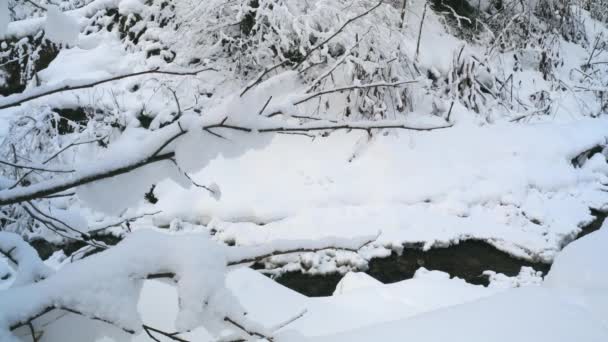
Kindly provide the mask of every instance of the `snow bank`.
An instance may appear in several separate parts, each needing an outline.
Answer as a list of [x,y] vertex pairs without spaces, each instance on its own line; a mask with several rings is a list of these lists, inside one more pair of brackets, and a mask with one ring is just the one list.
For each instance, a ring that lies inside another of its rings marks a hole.
[[[482,342],[490,340],[498,342],[527,341],[605,341],[608,337],[607,320],[608,288],[606,280],[606,243],[608,239],[607,229],[604,228],[570,245],[556,258],[555,263],[543,286],[536,286],[507,290],[482,299],[466,302],[453,284],[443,290],[425,286],[422,298],[412,297],[428,304],[438,296],[447,295],[461,299],[463,304],[436,310],[413,317],[356,329],[343,333],[314,338],[315,333],[302,329],[293,328],[291,332],[286,332],[280,336],[291,341],[354,341],[393,340],[398,336],[420,341],[444,341],[448,340]],[[415,284],[420,272],[414,280],[397,283],[404,287],[407,283]],[[441,273],[436,273],[432,279],[441,279]],[[417,291],[401,291],[410,295]],[[445,299],[438,299],[440,303],[446,304]],[[351,312],[355,316],[364,312]],[[487,287],[484,291],[493,291]]]
[[600,230],[592,234],[586,236],[570,244],[558,255],[553,264],[549,273],[545,279],[545,286],[555,288],[578,288],[578,289],[603,291],[608,293],[608,266],[606,262],[608,259],[608,221]]
[[392,340],[403,338],[419,341],[456,341],[485,342],[489,340],[494,342],[533,341],[571,341],[582,340],[590,342],[606,341],[608,334],[606,328],[585,314],[583,310],[546,290],[539,288],[524,288],[513,290],[472,303],[455,306],[407,319],[372,326],[343,333],[316,338],[306,338],[301,335],[286,333],[280,337],[290,341],[330,341],[334,342],[347,341],[351,342],[366,341]]

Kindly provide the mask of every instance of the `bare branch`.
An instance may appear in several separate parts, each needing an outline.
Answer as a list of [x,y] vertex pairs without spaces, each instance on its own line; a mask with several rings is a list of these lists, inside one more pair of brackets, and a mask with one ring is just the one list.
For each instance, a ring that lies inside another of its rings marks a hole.
[[277,325],[277,326],[273,328],[273,332],[275,332],[289,325],[303,317],[308,311],[309,310],[305,309],[297,315],[286,321]]
[[15,246],[7,251],[0,249],[0,254],[1,254],[5,257],[12,263],[15,265],[18,265],[18,261],[11,255],[12,253],[16,248]]
[[155,337],[152,333],[153,332],[159,334],[168,338],[175,341],[182,342],[189,342],[189,341],[176,336],[180,334],[178,332],[172,333],[168,333],[164,331],[160,330],[144,324],[142,327],[143,329],[149,337],[155,341],[160,342],[162,342],[160,340]]
[[256,86],[261,83],[265,76],[288,63],[288,61],[284,61],[282,62],[277,64],[269,68],[268,68],[264,71],[252,82],[241,92],[240,97],[244,96],[247,92]]
[[71,170],[53,169],[48,169],[41,166],[31,165],[22,165],[2,160],[0,160],[0,164],[1,164],[21,169],[25,169],[34,171],[38,171],[54,173],[72,173],[76,171],[72,169]]
[[134,221],[141,218],[149,216],[153,216],[158,214],[162,212],[161,211],[157,211],[157,212],[150,213],[146,213],[141,215],[136,216],[127,218],[114,223],[108,224],[104,226],[96,228],[93,229],[88,231],[88,234],[93,235],[97,234],[107,229],[114,227],[120,226],[125,223]]

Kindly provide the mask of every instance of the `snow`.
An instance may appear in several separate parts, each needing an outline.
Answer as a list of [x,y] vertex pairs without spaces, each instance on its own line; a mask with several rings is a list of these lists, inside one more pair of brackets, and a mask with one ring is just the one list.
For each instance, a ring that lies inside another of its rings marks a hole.
[[358,272],[350,272],[344,275],[344,276],[337,285],[333,295],[339,295],[351,292],[358,289],[372,287],[376,286],[380,286],[382,283],[374,278],[364,273]]
[[521,271],[517,276],[513,277],[509,277],[503,274],[497,273],[493,271],[485,271],[484,274],[488,276],[490,282],[489,287],[494,288],[511,288],[533,286],[537,286],[542,284],[543,280],[543,275],[541,271],[537,271],[530,267],[522,267]]
[[109,37],[99,37],[96,41],[89,41],[85,38],[79,42],[79,46],[68,49],[63,49],[50,65],[39,73],[40,80],[45,83],[57,82],[61,80],[65,80],[76,75],[82,79],[96,80],[116,76],[117,73],[125,74],[130,71],[129,62],[132,58],[127,57],[121,43]]
[[[556,278],[560,273],[573,273],[559,264],[574,265],[581,260],[583,272],[601,265],[605,251],[603,243],[592,243],[605,240],[606,227],[566,248],[558,259],[545,284],[519,282],[519,286],[496,286],[486,287],[469,284],[442,272],[419,269],[413,279],[384,285],[362,274],[348,274],[340,283],[332,297],[308,298],[285,288],[255,271],[245,268],[238,268],[228,272],[226,285],[236,297],[250,317],[254,317],[258,323],[274,333],[275,339],[293,341],[354,341],[391,340],[399,336],[406,336],[415,340],[434,341],[454,340],[459,341],[568,341],[581,338],[587,341],[604,341],[608,335],[608,331],[605,327],[605,306],[597,300],[605,299],[605,291],[585,293],[589,297],[582,297],[580,293],[569,291],[581,285],[568,283],[568,277]],[[144,317],[167,331],[173,331],[174,327],[168,324],[166,317],[171,317],[175,309],[165,311],[160,308],[177,308],[173,286],[155,282],[146,282],[139,306],[152,307]],[[181,335],[185,339],[201,341],[213,340],[202,329]],[[582,285],[586,288],[602,286],[603,268],[594,273],[597,277]],[[281,329],[273,330],[284,322],[301,315],[301,317]],[[522,269],[522,274],[511,280],[530,278],[529,270]],[[141,335],[134,341],[140,341]]]
[[177,327],[182,330],[189,330],[205,322],[211,330],[222,321],[226,313],[239,313],[239,305],[224,286],[226,267],[225,256],[222,248],[209,240],[204,234],[171,236],[150,230],[133,233],[120,244],[108,251],[65,266],[58,272],[37,283],[13,288],[0,293],[0,305],[3,309],[0,313],[0,341],[15,341],[8,328],[26,318],[35,315],[48,307],[59,307],[78,311],[89,317],[95,317],[113,322],[117,327],[137,332],[142,328],[137,309],[138,295],[141,289],[141,282],[148,274],[171,272],[175,272],[180,304],[180,309],[177,315]]
[[[45,17],[35,17],[9,23],[5,37],[5,38],[29,36],[33,35],[38,31],[44,29],[47,22]],[[56,17],[59,18],[65,18],[67,16],[72,16],[76,18],[90,17],[98,11],[103,9],[116,8],[120,2],[120,0],[94,0],[81,7],[73,10],[64,12]],[[64,27],[60,21],[56,27],[60,29],[60,32],[64,32],[66,35],[60,37],[67,37],[74,38],[74,28],[73,23],[74,19],[69,18],[70,23]],[[65,29],[70,29],[66,31],[62,31]],[[53,7],[52,5],[48,7]]]
[[399,336],[414,340],[433,341],[444,341],[448,340],[480,342],[490,340],[498,342],[527,341],[571,341],[580,339],[592,342],[604,341],[608,336],[605,327],[589,317],[584,311],[551,292],[536,288],[517,289],[477,301],[436,311],[405,320],[398,320],[358,329],[344,333],[315,338],[293,333],[286,333],[280,337],[290,341],[366,341],[395,338]]
[[[568,341],[580,339],[587,341],[602,341],[608,338],[608,329],[606,329],[606,292],[604,256],[607,229],[605,227],[598,232],[591,234],[567,247],[560,255],[542,287],[536,286],[507,290],[481,299],[470,301],[463,300],[460,305],[455,305],[421,314],[405,319],[396,318],[391,322],[377,324],[338,334],[329,334],[323,337],[314,337],[315,333],[304,329],[298,330],[296,322],[292,328],[279,336],[291,341],[366,341],[382,339],[390,340],[398,336],[407,336],[413,340],[436,341],[454,340],[459,341],[542,341]],[[457,288],[451,285],[442,291],[426,286],[425,291],[426,296],[419,300],[427,303],[448,292],[451,297],[464,298],[453,291]],[[590,290],[582,300],[580,293],[564,291],[563,288],[583,290]],[[404,291],[400,293],[417,298],[412,291]],[[362,311],[349,313],[354,317],[368,312]],[[437,274],[433,279],[441,280],[441,275]],[[401,283],[413,282],[418,278],[420,270],[414,280]],[[601,288],[605,291],[593,291]]]
[[[337,132],[328,137],[311,140],[304,137],[278,136],[263,150],[251,151],[235,159],[217,158],[199,173],[191,174],[196,181],[214,181],[222,188],[222,199],[217,201],[194,190],[180,190],[170,182],[158,184],[156,192],[161,202],[153,207],[162,211],[154,220],[160,225],[175,217],[202,224],[216,231],[217,238],[244,246],[266,244],[276,240],[321,239],[328,236],[357,237],[382,232],[374,246],[379,248],[419,242],[426,243],[425,247],[442,246],[473,238],[486,240],[501,250],[529,259],[552,260],[563,244],[580,231],[580,226],[592,220],[588,207],[601,208],[605,203],[602,183],[605,176],[598,167],[606,166],[606,160],[598,156],[582,168],[574,168],[569,161],[579,153],[605,141],[607,122],[601,118],[568,124],[543,123],[530,126],[499,124],[486,127],[462,124],[447,130],[424,133],[415,132],[378,135],[369,142],[364,134]],[[241,175],[244,169],[256,182],[250,182]],[[365,149],[357,151],[362,143]]]
[[8,5],[8,0],[0,0],[0,37],[2,37],[6,34],[7,30],[10,20],[10,15]]
[[604,227],[597,232],[589,235],[570,244],[558,255],[553,264],[550,272],[545,279],[545,285],[550,287],[559,288],[576,288],[590,290],[604,290],[608,289],[608,269],[604,261],[608,256],[608,252],[606,248],[608,241],[608,226],[606,223]]
[[73,45],[77,43],[78,37],[80,30],[79,23],[72,17],[63,13],[57,6],[47,6],[47,14],[45,28],[45,37],[53,42],[58,44]]
[[[11,282],[12,287],[24,286],[41,280],[51,275],[52,270],[41,261],[36,250],[27,243],[17,234],[5,232],[0,232],[0,255],[5,257],[7,261],[15,270],[16,277]],[[0,278],[6,274],[10,273],[8,269],[4,272],[0,271]],[[17,262],[14,265],[13,261]]]

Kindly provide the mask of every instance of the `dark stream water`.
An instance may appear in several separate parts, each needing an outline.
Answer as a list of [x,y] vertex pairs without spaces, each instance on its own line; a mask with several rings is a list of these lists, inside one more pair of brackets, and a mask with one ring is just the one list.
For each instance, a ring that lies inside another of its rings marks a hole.
[[[386,258],[371,259],[366,273],[384,283],[392,283],[412,278],[417,269],[421,267],[431,270],[443,271],[454,277],[462,278],[469,283],[487,286],[490,280],[483,275],[484,271],[490,270],[510,276],[515,276],[519,274],[521,267],[531,267],[545,274],[550,270],[551,265],[546,263],[533,262],[517,258],[498,250],[486,242],[477,240],[470,240],[445,248],[437,248],[426,251],[419,249],[407,249],[400,255],[394,253]],[[309,275],[298,272],[291,272],[274,279],[279,283],[293,290],[310,297],[330,296],[343,276],[339,274],[319,275]],[[599,229],[608,215],[596,210],[592,210],[592,214],[597,218],[583,229],[577,239]]]
[[[428,251],[423,251],[419,248],[406,248],[401,255],[394,253],[388,257],[372,259],[366,273],[384,283],[392,283],[412,278],[415,272],[421,267],[431,270],[443,271],[454,277],[462,278],[469,283],[487,286],[490,280],[483,275],[484,271],[490,270],[510,276],[515,276],[519,274],[521,267],[527,266],[546,274],[552,265],[546,263],[534,262],[517,258],[498,250],[486,242],[478,240],[469,240],[446,248],[435,248]],[[330,296],[343,276],[342,274],[310,275],[299,272],[291,272],[274,279],[279,283],[302,294],[312,297],[325,296]],[[54,252],[63,249],[66,255],[70,255],[86,245],[81,242],[74,242],[60,246],[50,244],[42,240],[32,242],[33,246],[44,260]],[[601,227],[608,214],[592,209],[592,214],[597,218],[586,226],[576,238],[580,238],[597,230]],[[120,239],[112,236],[100,236],[95,238],[110,245],[118,243]],[[94,253],[100,250],[96,250],[89,253]]]

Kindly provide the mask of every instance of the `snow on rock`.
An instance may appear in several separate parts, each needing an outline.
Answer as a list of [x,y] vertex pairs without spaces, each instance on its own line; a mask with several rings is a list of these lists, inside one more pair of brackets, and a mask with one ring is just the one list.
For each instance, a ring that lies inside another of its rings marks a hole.
[[522,267],[520,273],[514,277],[510,277],[503,274],[492,271],[485,271],[483,274],[489,277],[489,287],[494,288],[502,288],[506,289],[511,288],[531,286],[536,286],[541,285],[543,281],[543,276],[541,271],[537,271],[530,267]]
[[132,331],[140,331],[141,325],[137,305],[142,280],[149,274],[175,272],[180,305],[176,325],[179,330],[188,330],[204,324],[212,331],[222,324],[224,315],[241,313],[240,306],[225,287],[226,258],[222,247],[209,240],[207,236],[201,234],[179,235],[169,235],[149,230],[130,234],[124,241],[110,250],[65,266],[60,271],[37,283],[13,288],[0,293],[0,341],[15,341],[8,328],[51,307],[66,308],[80,312],[89,317],[96,317],[112,322],[117,327]]
[[64,13],[56,6],[47,6],[47,13],[45,29],[45,37],[55,43],[59,44],[72,45],[76,44],[80,30],[78,21],[72,17]]
[[382,285],[382,283],[376,279],[362,272],[349,272],[343,277],[337,285],[333,295],[339,295],[347,293],[352,291],[358,289]]

